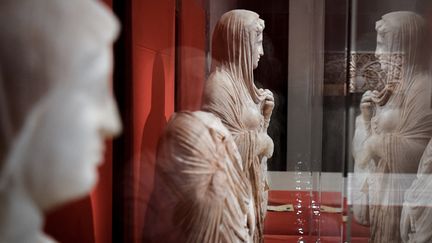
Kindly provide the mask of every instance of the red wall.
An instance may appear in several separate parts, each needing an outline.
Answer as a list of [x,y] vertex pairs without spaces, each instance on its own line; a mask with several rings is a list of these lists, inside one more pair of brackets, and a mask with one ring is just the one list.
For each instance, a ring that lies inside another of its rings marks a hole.
[[133,86],[132,90],[133,130],[133,162],[130,181],[133,188],[128,188],[130,197],[126,199],[127,215],[133,215],[127,219],[126,236],[125,242],[141,242],[147,205],[153,187],[155,151],[158,139],[167,120],[174,110],[175,31],[175,0],[132,0],[132,72]]
[[105,163],[99,168],[99,182],[95,189],[91,194],[91,199],[93,218],[93,223],[95,242],[98,243],[112,243],[112,141],[106,143]]
[[[175,33],[176,22],[175,14],[176,0],[132,0],[132,73],[133,85],[132,89],[133,129],[133,164],[130,168],[131,182],[126,184],[133,186],[127,194],[131,196],[125,200],[131,200],[126,203],[126,215],[133,215],[127,219],[125,242],[141,242],[145,233],[143,230],[149,203],[154,184],[155,154],[158,140],[170,116],[174,111],[174,88],[176,52]],[[204,6],[198,0],[181,0],[179,39],[181,48],[179,53],[181,57],[179,79],[181,98],[179,108],[184,109],[198,109],[200,105],[202,89],[205,73],[205,54],[204,50],[205,18]]]
[[201,105],[201,99],[204,82],[206,78],[206,40],[206,17],[204,1],[196,0],[182,0],[181,3],[179,39],[181,45],[179,55],[180,53],[180,59],[179,88],[178,106],[180,110],[198,110]]

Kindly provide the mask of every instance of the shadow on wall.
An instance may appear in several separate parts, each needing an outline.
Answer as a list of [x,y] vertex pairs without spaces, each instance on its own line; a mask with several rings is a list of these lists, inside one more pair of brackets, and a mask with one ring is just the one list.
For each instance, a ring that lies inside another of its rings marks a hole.
[[201,109],[201,104],[202,96],[204,85],[206,79],[207,67],[206,53],[202,49],[191,47],[183,46],[179,48],[180,58],[180,70],[177,70],[176,76],[177,76],[176,84],[179,90],[177,92],[176,103],[177,111],[186,110],[195,111]]
[[[163,62],[160,54],[157,54],[154,61],[152,79],[151,108],[144,127],[141,141],[141,157],[138,184],[138,191],[136,199],[137,207],[137,211],[135,212],[135,216],[139,222],[138,225],[143,226],[146,213],[147,213],[154,184],[155,158],[158,141],[167,122],[165,115],[165,71]],[[141,232],[137,232],[138,236],[142,234],[142,228]]]
[[[141,151],[141,167],[140,186],[141,190],[137,198],[140,204],[139,206],[141,210],[136,215],[136,217],[141,217],[142,223],[138,224],[143,226],[140,232],[137,233],[141,235],[141,242],[152,243],[167,242],[182,242],[179,239],[179,229],[174,226],[171,218],[173,214],[174,206],[173,202],[166,197],[171,192],[163,178],[157,173],[156,162],[157,151],[159,139],[162,135],[167,122],[164,111],[165,103],[163,100],[165,96],[165,86],[164,69],[162,61],[159,55],[155,59],[153,71],[152,96],[152,103],[151,110],[143,131]],[[193,101],[199,97],[194,96],[188,101]],[[193,76],[189,73],[189,77]],[[190,105],[191,103],[183,103]],[[193,83],[193,80],[188,81]],[[187,93],[191,95],[194,93]]]

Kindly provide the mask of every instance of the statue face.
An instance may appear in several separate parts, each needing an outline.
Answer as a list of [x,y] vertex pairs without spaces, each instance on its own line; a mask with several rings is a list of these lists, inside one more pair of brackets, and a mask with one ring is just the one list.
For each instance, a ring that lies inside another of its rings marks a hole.
[[[122,128],[110,85],[112,70],[112,45],[117,34],[104,35],[83,30],[83,32],[73,33],[88,41],[84,42],[71,41],[65,44],[69,49],[70,55],[61,60],[63,69],[59,71],[59,75],[52,75],[58,79],[58,85],[51,89],[32,110],[28,116],[19,137],[21,145],[17,147],[19,160],[23,166],[19,169],[25,185],[36,204],[45,210],[68,201],[85,195],[89,193],[97,181],[97,168],[103,160],[105,139],[119,133]],[[107,12],[101,21],[106,26],[97,30],[117,33],[117,28],[115,20],[112,14]],[[107,10],[91,6],[100,12]],[[92,4],[100,4],[95,1],[87,1]],[[64,73],[64,80],[59,78]],[[91,48],[85,44],[92,43]]]
[[57,204],[88,194],[97,181],[97,168],[103,159],[105,139],[118,133],[121,129],[119,118],[109,85],[108,75],[111,69],[111,57],[109,48],[105,48],[89,66],[99,71],[92,73],[93,78],[82,84],[76,84],[76,87],[65,87],[55,91],[42,105],[36,108],[31,118],[38,119],[36,127],[32,132],[28,150],[28,156],[25,161],[26,165],[24,178],[28,178],[27,185],[38,203],[42,208],[47,209]]
[[384,71],[388,71],[389,64],[390,58],[389,59],[390,55],[389,43],[386,38],[386,34],[383,30],[382,27],[383,29],[384,22],[381,20],[377,22],[377,29],[376,27],[377,35],[377,42],[375,54],[376,57],[380,63],[381,67]]
[[260,57],[264,55],[263,44],[262,46],[263,40],[263,36],[262,31],[255,39],[254,43],[253,54],[253,67],[255,70],[258,66],[258,63],[260,59]]
[[404,25],[402,17],[400,17],[401,19],[393,17],[392,18],[388,17],[384,19],[385,15],[382,19],[376,22],[377,40],[377,44],[375,54],[376,57],[380,63],[382,70],[386,72],[393,72],[392,67],[396,65],[401,65],[403,61],[402,59],[396,56],[402,57],[404,53],[402,40],[401,39],[401,35],[399,28]]

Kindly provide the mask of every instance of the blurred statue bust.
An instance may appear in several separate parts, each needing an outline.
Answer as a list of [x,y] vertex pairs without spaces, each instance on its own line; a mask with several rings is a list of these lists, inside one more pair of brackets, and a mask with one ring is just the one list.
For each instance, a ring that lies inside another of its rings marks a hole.
[[252,242],[255,224],[255,219],[252,192],[249,182],[243,173],[240,155],[231,135],[218,118],[207,112],[199,111],[195,112],[188,112],[174,113],[169,122],[159,142],[156,164],[156,176],[154,189],[146,215],[147,219],[144,231],[144,242],[207,242],[211,243],[222,242]]
[[257,88],[254,83],[253,70],[258,67],[259,58],[264,54],[262,45],[264,22],[256,13],[245,10],[233,10],[224,14],[217,23],[212,38],[212,71],[206,83],[203,98],[203,110],[208,111],[219,117],[231,133],[239,149],[242,159],[244,172],[251,183],[255,202],[255,209],[257,213],[255,242],[263,241],[263,227],[267,204],[267,159],[273,155],[273,140],[268,136],[267,132],[274,105],[274,99],[271,91]]
[[354,216],[361,224],[370,224],[371,234],[371,242],[401,242],[399,223],[405,190],[411,185],[413,178],[404,175],[416,172],[423,152],[432,134],[431,89],[432,77],[430,73],[429,61],[430,57],[425,23],[422,17],[413,12],[393,12],[385,15],[376,23],[377,37],[377,45],[376,54],[382,69],[389,73],[393,72],[394,63],[400,64],[400,75],[388,75],[388,77],[400,76],[400,80],[386,80],[386,87],[380,91],[368,91],[363,95],[360,106],[361,114],[356,120],[356,128],[353,143],[353,153],[355,161],[354,175],[357,186],[361,191],[354,191]]
[[43,213],[61,204],[88,194],[97,181],[97,166],[103,160],[104,139],[120,132],[121,126],[109,84],[112,67],[112,45],[119,29],[117,21],[110,12],[97,1],[91,0],[76,0],[72,1],[54,0],[2,0],[0,4],[0,22],[5,23],[0,26],[0,184],[0,242],[26,243],[31,242],[52,242],[53,240],[42,232],[44,218]]

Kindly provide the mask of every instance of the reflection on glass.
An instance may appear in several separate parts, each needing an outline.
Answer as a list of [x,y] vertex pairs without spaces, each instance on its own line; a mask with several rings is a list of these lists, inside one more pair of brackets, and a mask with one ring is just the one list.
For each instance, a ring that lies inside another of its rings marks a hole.
[[420,161],[417,177],[405,194],[405,198],[401,218],[401,235],[404,242],[432,242],[432,236],[431,225],[432,223],[432,212],[431,208],[432,202],[432,180],[431,176],[432,170],[431,162],[432,158],[432,139],[428,145]]
[[399,225],[404,193],[411,184],[413,176],[408,173],[416,173],[421,156],[432,133],[432,113],[430,109],[431,85],[431,77],[429,73],[428,58],[423,52],[427,46],[426,29],[424,19],[413,12],[393,12],[383,16],[376,24],[377,38],[376,55],[383,71],[387,73],[385,83],[385,87],[381,90],[368,91],[364,93],[360,103],[361,114],[357,118],[353,146],[353,155],[355,160],[353,194],[353,207],[355,219],[361,224],[370,225],[371,242],[401,242],[400,229]]

